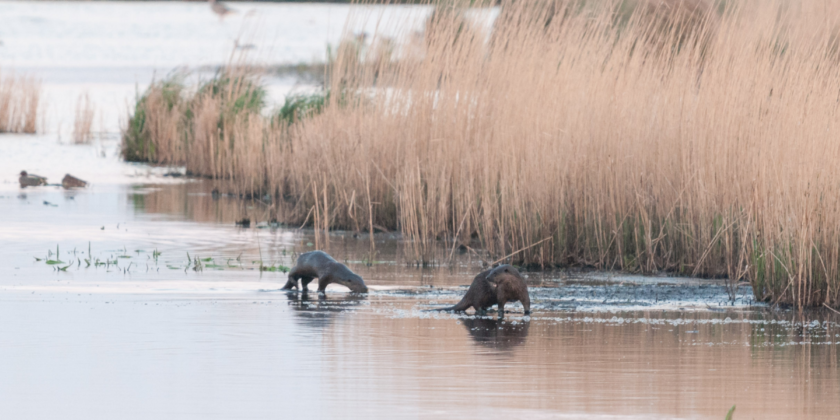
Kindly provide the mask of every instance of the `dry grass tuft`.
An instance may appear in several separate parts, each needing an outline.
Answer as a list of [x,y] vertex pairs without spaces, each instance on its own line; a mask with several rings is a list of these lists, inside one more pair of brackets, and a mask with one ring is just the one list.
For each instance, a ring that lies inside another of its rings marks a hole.
[[39,81],[31,77],[23,76],[19,77],[13,74],[4,74],[0,70],[0,133],[35,133],[37,129],[38,114],[41,95],[41,85]]
[[840,7],[802,1],[744,0],[724,6],[701,1],[548,1],[540,2],[503,1],[491,35],[469,26],[460,13],[441,13],[428,24],[436,29],[399,60],[370,62],[340,51],[331,67],[329,97],[321,112],[282,128],[252,114],[219,119],[221,104],[199,101],[206,117],[194,116],[186,163],[193,172],[233,180],[238,191],[288,198],[294,205],[277,210],[282,221],[314,223],[316,227],[373,230],[375,226],[399,230],[413,241],[417,261],[430,261],[434,242],[443,239],[478,247],[519,264],[584,266],[649,273],[663,272],[750,280],[758,299],[800,305],[840,304],[840,148],[840,47]]
[[88,144],[92,141],[93,137],[92,129],[95,112],[94,107],[87,93],[80,95],[77,101],[73,130],[73,140],[74,144]]

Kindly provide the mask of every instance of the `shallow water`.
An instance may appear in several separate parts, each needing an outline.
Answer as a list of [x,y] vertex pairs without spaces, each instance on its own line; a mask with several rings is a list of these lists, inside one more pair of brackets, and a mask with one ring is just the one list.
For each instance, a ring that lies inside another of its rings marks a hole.
[[[827,311],[795,312],[754,303],[748,285],[730,291],[722,281],[573,271],[526,272],[534,313],[526,319],[519,304],[513,304],[504,320],[427,311],[456,303],[482,265],[473,255],[440,246],[437,266],[412,267],[406,245],[398,234],[369,235],[331,231],[326,242],[311,230],[269,223],[268,204],[212,195],[210,183],[175,176],[183,170],[119,162],[115,135],[129,99],[155,76],[183,66],[194,69],[224,63],[234,38],[249,26],[257,57],[267,64],[308,61],[337,40],[350,9],[344,5],[232,4],[243,12],[220,23],[203,3],[0,2],[0,65],[42,77],[49,106],[47,135],[0,135],[0,414],[4,418],[122,419],[171,418],[185,419],[342,418],[699,418],[720,419],[736,404],[735,419],[839,418],[840,414],[840,317]],[[334,285],[323,295],[279,292],[287,277],[280,271],[260,271],[259,266],[291,267],[297,254],[322,247],[364,277],[372,293],[357,297]],[[89,92],[98,106],[97,127],[107,134],[92,146],[63,146],[78,93]],[[22,168],[57,182],[68,172],[93,183],[88,189],[68,191],[55,187],[19,189],[16,175]],[[298,81],[268,80],[273,96],[281,99]],[[254,221],[249,229],[234,224],[245,216]],[[412,7],[388,10],[398,15]]]
[[[3,167],[40,164],[45,176],[55,177],[72,170],[94,182],[87,190],[67,191],[54,187],[18,189],[13,172],[0,175],[0,242],[0,396],[0,410],[7,418],[272,418],[305,415],[311,418],[476,418],[498,416],[519,418],[722,418],[732,405],[737,405],[735,418],[836,418],[840,410],[840,329],[836,315],[820,311],[797,313],[753,304],[748,286],[739,287],[733,302],[721,281],[561,271],[527,273],[535,314],[526,319],[517,303],[502,322],[492,313],[485,318],[424,311],[456,302],[481,266],[470,254],[454,253],[453,262],[425,269],[408,266],[404,244],[397,234],[376,235],[376,252],[371,259],[369,237],[348,232],[331,232],[328,250],[363,276],[373,291],[365,297],[353,296],[340,286],[331,286],[325,296],[279,292],[287,277],[281,272],[259,272],[259,264],[292,266],[295,254],[314,249],[313,231],[265,224],[260,203],[210,195],[207,183],[164,176],[168,169],[120,163],[114,155],[114,145],[58,146],[44,139],[0,135],[0,155],[6,155]],[[200,272],[188,263],[186,254],[206,260]],[[233,222],[246,215],[255,220],[251,228],[237,227]],[[115,263],[86,267],[90,257]],[[58,248],[60,264],[48,265]]]

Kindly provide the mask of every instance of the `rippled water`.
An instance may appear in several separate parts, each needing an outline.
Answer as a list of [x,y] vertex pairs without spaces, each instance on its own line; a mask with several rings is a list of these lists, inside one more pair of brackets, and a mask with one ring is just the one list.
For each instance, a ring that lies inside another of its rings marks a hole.
[[[1,161],[3,167],[38,164],[37,156],[58,156],[39,161],[51,178],[76,168],[94,183],[86,190],[66,191],[53,187],[18,189],[13,172],[5,169],[0,179],[0,361],[0,411],[8,418],[250,418],[484,418],[721,418],[736,404],[735,418],[836,418],[840,410],[840,330],[836,315],[823,311],[798,313],[754,304],[748,286],[740,287],[733,302],[720,281],[557,271],[527,273],[535,314],[526,319],[517,303],[504,321],[425,311],[456,302],[481,266],[478,261],[456,251],[453,262],[423,269],[408,265],[399,235],[377,234],[373,259],[367,235],[332,231],[327,250],[363,276],[373,291],[364,297],[350,295],[341,286],[331,286],[325,296],[279,292],[286,279],[284,273],[258,271],[260,259],[267,265],[293,265],[295,254],[314,249],[313,231],[267,224],[260,204],[211,195],[207,183],[161,176],[166,170],[117,162],[111,146],[62,146],[36,139],[26,148],[20,136],[0,136],[0,154],[20,157]],[[202,272],[188,266],[187,254],[206,260]],[[233,222],[246,215],[255,221],[251,228],[237,227]],[[90,258],[116,263],[86,267]],[[48,265],[58,249],[60,264]]]

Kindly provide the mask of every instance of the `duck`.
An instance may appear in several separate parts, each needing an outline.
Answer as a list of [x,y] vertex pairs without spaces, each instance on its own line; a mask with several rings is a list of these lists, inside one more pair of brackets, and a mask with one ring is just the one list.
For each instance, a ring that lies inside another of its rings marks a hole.
[[28,174],[25,170],[20,173],[19,181],[22,188],[29,186],[39,186],[47,184],[47,179],[44,177],[32,174]]
[[87,186],[87,182],[73,176],[69,174],[66,174],[61,183],[62,187],[66,189],[75,188],[83,188]]

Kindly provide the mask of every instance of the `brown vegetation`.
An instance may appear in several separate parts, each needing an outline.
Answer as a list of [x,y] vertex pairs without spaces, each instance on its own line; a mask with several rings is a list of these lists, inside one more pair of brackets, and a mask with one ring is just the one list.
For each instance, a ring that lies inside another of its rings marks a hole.
[[839,8],[805,2],[743,0],[725,7],[701,1],[644,2],[645,7],[629,7],[626,1],[589,2],[556,0],[536,3],[504,1],[491,37],[467,26],[459,13],[438,14],[419,54],[370,63],[340,54],[332,65],[327,105],[321,113],[285,126],[255,113],[224,115],[226,97],[192,103],[191,134],[173,145],[184,148],[184,162],[190,172],[231,180],[240,194],[269,193],[292,204],[276,208],[281,221],[315,223],[316,228],[398,229],[413,241],[417,260],[430,260],[433,241],[448,239],[526,264],[588,266],[650,273],[662,271],[751,281],[757,298],[805,305],[840,304],[840,149],[838,145],[840,98]]
[[32,77],[5,74],[0,70],[0,133],[35,133],[37,129],[38,114],[41,95],[41,83]]
[[73,131],[73,142],[76,144],[89,144],[93,138],[92,129],[95,111],[93,106],[87,94],[83,94],[78,98],[76,107]]

